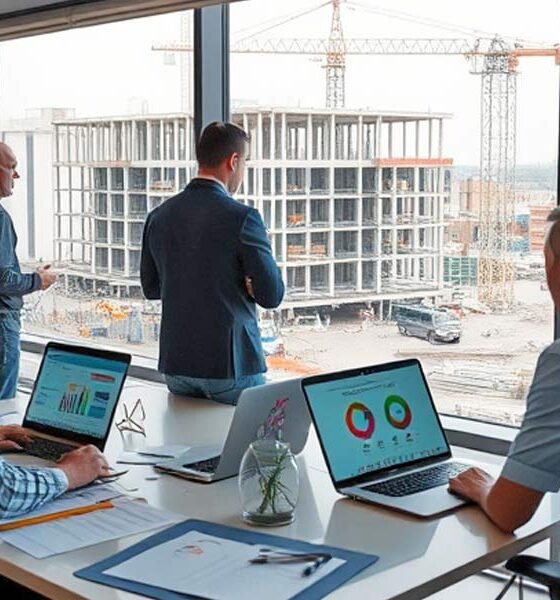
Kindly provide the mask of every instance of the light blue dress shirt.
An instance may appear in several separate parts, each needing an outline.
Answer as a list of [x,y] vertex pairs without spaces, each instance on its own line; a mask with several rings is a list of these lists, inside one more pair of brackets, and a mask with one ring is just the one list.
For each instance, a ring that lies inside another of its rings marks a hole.
[[557,492],[560,488],[560,340],[557,340],[543,351],[539,358],[527,399],[527,409],[519,432],[512,445],[502,472],[503,477],[534,490],[545,492]]

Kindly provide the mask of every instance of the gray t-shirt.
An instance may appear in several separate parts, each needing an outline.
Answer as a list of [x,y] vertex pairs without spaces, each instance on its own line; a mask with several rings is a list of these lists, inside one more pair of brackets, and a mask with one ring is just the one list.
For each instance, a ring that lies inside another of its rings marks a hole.
[[543,492],[557,492],[560,488],[560,340],[557,340],[543,351],[539,357],[531,386],[528,394],[526,413],[519,432],[512,445],[502,472],[502,477],[532,489]]

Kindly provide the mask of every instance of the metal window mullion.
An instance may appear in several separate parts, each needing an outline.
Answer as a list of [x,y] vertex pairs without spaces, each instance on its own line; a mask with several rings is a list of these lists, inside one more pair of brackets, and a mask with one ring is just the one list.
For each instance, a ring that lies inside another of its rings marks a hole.
[[194,109],[195,135],[197,140],[205,125],[213,121],[230,121],[230,88],[229,65],[229,7],[225,5],[218,5],[195,10],[194,21]]

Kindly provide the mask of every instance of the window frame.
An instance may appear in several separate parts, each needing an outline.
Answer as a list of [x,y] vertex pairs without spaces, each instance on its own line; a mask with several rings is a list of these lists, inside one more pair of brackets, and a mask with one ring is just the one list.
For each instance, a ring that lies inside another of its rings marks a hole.
[[[194,107],[195,131],[200,132],[205,124],[213,120],[228,120],[230,116],[229,42],[230,24],[228,3],[195,10],[194,27],[195,36],[194,53],[195,70],[194,93],[195,98]],[[461,417],[442,413],[441,418],[450,444],[488,453],[505,456],[519,427],[511,425],[496,424],[467,417]],[[139,355],[133,355],[129,376],[151,382],[164,383],[164,376],[157,371],[157,360]],[[36,335],[23,334],[21,340],[22,351],[36,354],[43,353],[48,338]],[[557,179],[557,205],[560,206],[560,126],[558,136]],[[556,309],[553,336],[553,340],[560,339],[560,310]],[[220,90],[221,98],[216,102],[216,90]],[[558,110],[560,124],[560,100]]]

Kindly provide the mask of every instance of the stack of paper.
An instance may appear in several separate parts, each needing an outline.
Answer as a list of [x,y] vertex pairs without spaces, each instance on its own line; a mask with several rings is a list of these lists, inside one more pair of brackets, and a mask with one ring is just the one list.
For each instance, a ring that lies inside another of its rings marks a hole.
[[59,513],[82,507],[88,506],[124,495],[123,492],[110,483],[104,485],[93,485],[86,488],[71,491],[64,494],[52,502],[40,508],[17,517],[0,519],[0,526],[25,521],[31,518]]
[[122,497],[113,501],[114,507],[65,518],[57,518],[43,523],[26,526],[0,533],[0,539],[37,558],[43,558],[104,542],[170,525],[180,520],[179,516],[153,508],[142,501],[124,497],[109,485],[89,489],[85,491],[67,494],[43,508],[16,519],[1,519],[0,524],[21,521],[35,516],[48,515],[96,503],[118,495]]

